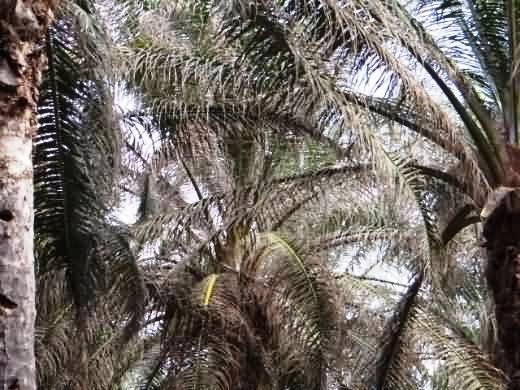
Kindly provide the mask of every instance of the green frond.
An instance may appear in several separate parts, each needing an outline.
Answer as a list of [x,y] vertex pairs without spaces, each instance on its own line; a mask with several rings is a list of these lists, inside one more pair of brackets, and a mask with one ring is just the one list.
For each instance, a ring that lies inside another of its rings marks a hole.
[[115,226],[107,226],[102,231],[104,240],[99,243],[99,247],[104,273],[100,278],[99,285],[102,291],[108,291],[116,306],[121,321],[120,326],[121,335],[119,340],[123,345],[137,335],[144,317],[147,301],[147,294],[143,275],[134,251],[131,249],[129,233]]
[[[148,377],[147,388],[153,388],[155,382],[159,386],[175,386],[183,388],[219,388],[223,389],[239,385],[241,381],[254,380],[244,375],[252,368],[245,365],[244,356],[255,352],[249,349],[254,347],[254,338],[251,333],[249,321],[244,315],[236,275],[228,274],[219,275],[212,274],[199,282],[191,285],[190,290],[184,292],[184,298],[176,297],[175,301],[169,302],[166,308],[170,319],[164,323],[166,332],[162,336],[168,342],[162,346],[162,351],[155,363],[156,367]],[[182,290],[171,290],[181,295]],[[183,306],[179,306],[179,302],[184,302]],[[187,358],[191,363],[185,364]]]
[[[103,80],[94,78],[96,63],[86,60],[85,47],[80,44],[80,32],[73,15],[63,14],[50,29],[47,38],[48,71],[44,78],[38,108],[38,133],[35,139],[34,161],[35,169],[35,222],[38,269],[41,274],[62,268],[67,270],[69,277],[69,286],[77,304],[83,306],[89,303],[96,277],[95,264],[95,248],[98,240],[97,227],[103,225],[104,206],[102,202],[110,198],[110,194],[106,192],[110,184],[102,185],[99,178],[109,178],[110,174],[96,174],[97,169],[107,171],[106,167],[118,160],[114,144],[118,141],[117,128],[113,129],[113,120],[104,113],[99,115],[103,107],[112,104]],[[92,132],[86,132],[83,126],[87,126]],[[112,127],[110,132],[105,129],[108,125]]]
[[[269,276],[271,287],[275,293],[268,293],[264,299],[271,301],[272,311],[286,313],[276,320],[281,322],[275,334],[280,349],[279,353],[282,372],[285,370],[289,373],[293,370],[300,372],[305,383],[312,388],[320,388],[322,379],[322,372],[328,359],[328,354],[333,342],[335,329],[337,321],[335,317],[336,298],[334,287],[330,285],[330,275],[319,261],[302,257],[295,244],[274,233],[268,233],[258,242],[266,246],[264,265],[264,270]],[[287,338],[291,338],[294,342],[287,344],[283,341]],[[306,354],[308,361],[302,359]],[[284,375],[290,380],[289,374]]]
[[451,56],[485,82],[479,82],[478,78],[472,80],[488,98],[490,109],[501,116],[505,123],[502,136],[509,142],[518,143],[518,119],[516,114],[518,98],[516,77],[514,73],[515,51],[518,44],[518,25],[520,21],[520,16],[514,1],[492,0],[474,1],[455,1],[445,1],[419,2],[419,9],[421,13],[452,31],[451,38],[447,39],[448,43],[447,48],[451,44]]
[[66,278],[65,271],[44,275],[38,279],[38,298],[37,335],[35,348],[37,356],[38,387],[42,389],[49,388],[66,388],[66,386],[77,386],[85,382],[85,378],[79,375],[79,365],[78,352],[82,352],[86,344],[87,366],[81,368],[87,370],[89,387],[95,389],[103,389],[107,388],[116,381],[117,371],[126,364],[127,359],[132,359],[132,350],[136,344],[126,344],[125,311],[120,309],[118,298],[113,299],[114,290],[105,291],[103,295],[98,292],[98,298],[104,302],[103,307],[88,318],[88,330],[82,333],[83,339],[78,338],[77,317],[73,304],[66,287]]
[[[34,142],[35,239],[36,275],[38,282],[37,320],[35,325],[43,333],[36,346],[38,357],[38,383],[41,388],[62,388],[75,385],[89,377],[89,386],[93,389],[107,388],[112,376],[111,371],[125,343],[138,329],[144,306],[143,288],[140,273],[130,252],[108,221],[109,210],[115,203],[117,193],[114,188],[119,179],[120,130],[112,110],[113,101],[109,82],[111,78],[105,62],[106,38],[92,2],[62,2],[54,23],[48,31],[45,48],[48,60],[48,68],[44,75],[37,109],[38,129]],[[100,337],[105,336],[122,343],[109,353],[104,346],[88,365],[89,348],[97,348],[106,343]],[[110,307],[111,319],[102,318],[98,309]],[[107,325],[118,323],[115,329]]]
[[428,262],[429,267],[435,267],[435,263],[438,259],[438,254],[441,247],[439,234],[437,228],[436,217],[432,211],[425,193],[425,189],[420,179],[420,172],[412,167],[407,160],[402,158],[398,155],[393,155],[383,150],[383,155],[387,157],[388,167],[393,170],[397,182],[397,186],[403,188],[399,191],[404,191],[408,192],[414,201],[420,214],[422,220],[422,224],[425,234],[427,249],[424,260]]
[[[480,152],[484,157],[492,172],[496,176],[494,180],[499,180],[503,174],[501,164],[501,156],[495,126],[492,119],[492,113],[488,112],[487,108],[471,84],[466,78],[464,73],[459,70],[454,62],[450,60],[436,43],[430,33],[397,2],[393,2],[389,7],[408,23],[418,34],[417,47],[409,42],[416,42],[402,37],[402,45],[407,48],[422,66],[442,91],[462,120]],[[460,93],[480,124],[479,126],[445,80],[446,78],[457,87]]]

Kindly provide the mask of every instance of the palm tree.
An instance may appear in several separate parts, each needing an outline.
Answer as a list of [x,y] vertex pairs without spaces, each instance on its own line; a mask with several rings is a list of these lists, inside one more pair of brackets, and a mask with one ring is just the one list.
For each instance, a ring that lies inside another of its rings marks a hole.
[[2,237],[0,244],[1,264],[0,282],[1,286],[0,297],[1,312],[0,317],[1,336],[0,383],[2,387],[35,389],[35,373],[33,344],[34,338],[33,326],[35,317],[34,296],[35,286],[33,264],[33,200],[31,149],[36,122],[35,109],[41,75],[44,65],[44,54],[39,46],[52,19],[54,2],[50,1],[32,1],[28,2],[9,1],[1,3],[2,13],[0,19],[1,50],[0,55],[0,188],[0,214]]
[[[408,9],[396,1],[382,2],[216,2],[194,1],[171,7],[158,3],[137,15],[135,28],[122,53],[125,79],[141,96],[143,109],[131,118],[140,121],[138,129],[148,128],[156,147],[140,150],[132,140],[126,144],[138,158],[131,171],[134,177],[141,177],[144,189],[140,218],[133,228],[153,298],[151,337],[164,336],[142,369],[148,387],[287,388],[316,387],[363,388],[419,388],[422,379],[431,377],[421,355],[444,357],[433,378],[436,388],[506,388],[499,367],[510,377],[509,388],[515,389],[514,358],[503,345],[507,324],[493,283],[488,283],[497,303],[498,341],[483,327],[494,323],[486,314],[486,292],[478,271],[467,276],[471,263],[462,254],[468,251],[448,245],[456,234],[475,222],[488,194],[507,183],[508,161],[515,151],[489,127],[504,107],[484,77],[484,62],[476,63],[468,52],[482,47],[483,36],[493,4],[481,1],[470,14],[458,3],[427,4]],[[377,250],[416,276],[400,299],[387,289],[377,289],[375,296],[396,303],[393,316],[365,317],[345,322],[355,311],[355,286],[374,292],[362,279],[346,274],[335,274],[330,259],[348,246],[364,250],[367,259]],[[332,147],[334,165],[320,164],[300,173],[272,157],[295,148],[290,139],[304,135]],[[452,28],[449,45],[429,33],[433,19]],[[326,296],[346,295],[352,299],[334,308]],[[318,311],[336,311],[337,323],[323,321]],[[336,349],[330,349],[330,333],[342,335]],[[503,206],[501,197],[486,226]],[[463,236],[475,245],[474,234],[465,230]],[[184,182],[193,189],[181,192]]]
[[[274,232],[272,227],[288,221],[293,213],[310,201],[311,196],[306,190],[289,200],[283,195],[287,190],[301,187],[298,177],[277,179],[285,192],[265,193],[265,187],[272,178],[275,167],[265,149],[265,142],[280,141],[279,137],[249,138],[237,123],[238,142],[218,133],[199,131],[192,122],[186,128],[176,127],[184,135],[180,138],[161,137],[151,156],[134,141],[130,152],[141,165],[132,167],[136,176],[141,178],[143,186],[138,219],[132,229],[141,257],[140,264],[149,286],[150,304],[146,332],[155,339],[153,353],[148,354],[137,372],[147,388],[281,388],[286,386],[319,388],[323,383],[336,314],[335,289],[324,262],[325,257],[310,252],[300,253],[301,244],[293,242],[297,235],[288,231]],[[172,144],[173,139],[186,140],[185,144]],[[160,130],[154,126],[151,134]],[[176,190],[188,186],[189,190]]]
[[[374,135],[373,126],[359,126],[357,119],[371,115],[391,125],[399,125],[401,134],[415,133],[437,153],[452,161],[450,170],[431,164],[419,155],[404,164],[416,177],[444,182],[456,196],[449,212],[451,218],[435,233],[433,228],[436,224],[424,219],[434,245],[443,246],[464,227],[480,221],[477,211],[483,208],[485,246],[487,250],[486,274],[488,286],[494,298],[498,337],[493,353],[495,362],[510,378],[510,389],[520,388],[517,324],[519,316],[516,294],[516,262],[518,234],[515,229],[518,143],[518,89],[517,77],[518,7],[514,1],[455,1],[422,1],[407,6],[399,1],[373,2],[349,2],[340,5],[323,2],[254,3],[244,2],[222,3],[217,17],[222,29],[222,40],[238,48],[239,60],[234,63],[233,75],[250,73],[247,68],[253,66],[255,76],[246,90],[243,79],[231,81],[226,76],[214,75],[214,86],[232,82],[240,98],[254,94],[272,104],[270,90],[281,89],[286,93],[276,105],[293,110],[309,110],[316,107],[327,112],[327,117],[320,126],[326,134],[337,121],[360,130],[360,136],[370,146],[374,159],[381,159],[382,148]],[[492,201],[484,208],[487,196]],[[424,206],[424,196],[417,201]]]

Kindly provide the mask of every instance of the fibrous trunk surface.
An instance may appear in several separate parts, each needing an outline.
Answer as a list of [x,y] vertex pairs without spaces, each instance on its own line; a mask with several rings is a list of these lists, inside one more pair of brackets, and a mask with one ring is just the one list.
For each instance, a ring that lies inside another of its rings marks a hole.
[[33,240],[33,200],[32,137],[36,128],[35,112],[37,97],[37,88],[40,82],[44,59],[42,50],[45,33],[52,16],[53,5],[50,0],[0,0],[0,390],[14,389],[31,390],[36,389],[35,376],[34,344],[35,294]]
[[517,190],[509,193],[502,199],[493,212],[485,222],[483,234],[487,251],[487,263],[486,274],[488,285],[494,297],[498,336],[498,342],[494,351],[496,364],[510,379],[509,390],[520,390],[520,206],[520,195]]

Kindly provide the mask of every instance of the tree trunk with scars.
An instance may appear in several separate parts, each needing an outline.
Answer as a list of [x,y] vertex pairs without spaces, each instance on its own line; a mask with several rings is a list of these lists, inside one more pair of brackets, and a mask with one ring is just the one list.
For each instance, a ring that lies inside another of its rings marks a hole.
[[32,138],[36,130],[36,106],[40,81],[45,58],[42,50],[46,31],[53,16],[54,0],[0,0],[0,390],[36,390],[34,346],[35,295],[33,240],[33,191]]

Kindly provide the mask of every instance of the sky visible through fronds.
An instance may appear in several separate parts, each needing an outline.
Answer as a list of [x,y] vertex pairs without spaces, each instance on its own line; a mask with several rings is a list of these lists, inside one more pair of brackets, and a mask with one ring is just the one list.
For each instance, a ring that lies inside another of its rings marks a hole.
[[[408,389],[505,388],[505,379],[492,362],[496,322],[483,276],[478,213],[491,189],[501,184],[508,167],[502,164],[501,144],[488,127],[488,115],[498,115],[501,108],[483,80],[483,66],[471,58],[462,21],[472,17],[469,10],[447,16],[436,10],[458,10],[459,2],[301,1],[183,1],[107,1],[97,6],[108,26],[110,76],[99,77],[101,64],[94,64],[91,78],[111,88],[105,106],[115,110],[85,119],[79,113],[74,128],[56,118],[49,125],[49,136],[62,143],[62,130],[80,136],[77,130],[96,123],[97,157],[74,166],[93,188],[82,192],[58,171],[68,231],[102,231],[94,242],[103,248],[78,264],[70,250],[57,257],[66,265],[63,285],[72,285],[67,275],[82,281],[81,269],[89,272],[89,293],[101,289],[99,298],[71,289],[78,298],[42,297],[66,303],[63,312],[42,314],[42,335],[55,324],[61,324],[59,347],[51,345],[46,356],[58,373],[54,350],[64,349],[67,322],[76,315],[95,314],[84,331],[93,357],[88,372],[108,361],[118,382],[135,389]],[[85,227],[67,217],[77,212],[68,199],[91,193],[90,204],[104,216]],[[95,319],[108,314],[102,307],[125,307],[107,327]],[[59,145],[64,157],[72,147]],[[113,363],[123,356],[121,367]]]

